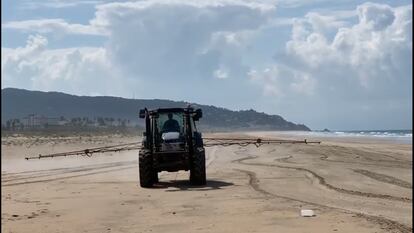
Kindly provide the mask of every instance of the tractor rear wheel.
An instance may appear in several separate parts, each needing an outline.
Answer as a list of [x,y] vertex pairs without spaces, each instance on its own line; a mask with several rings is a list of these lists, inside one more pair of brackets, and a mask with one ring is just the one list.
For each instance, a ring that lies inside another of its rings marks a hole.
[[155,171],[153,171],[153,183],[158,183],[159,182],[158,173]]
[[154,174],[152,164],[152,156],[151,152],[146,150],[143,150],[139,152],[139,174],[140,186],[145,188],[152,187],[154,183]]
[[205,185],[206,183],[206,176],[205,157],[205,153],[204,148],[200,147],[202,148],[197,148],[196,151],[192,157],[192,159],[190,171],[190,183],[194,185]]

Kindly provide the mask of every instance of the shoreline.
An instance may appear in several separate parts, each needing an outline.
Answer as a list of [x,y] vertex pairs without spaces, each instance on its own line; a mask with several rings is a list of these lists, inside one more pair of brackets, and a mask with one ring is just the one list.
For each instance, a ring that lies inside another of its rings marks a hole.
[[388,137],[365,135],[356,136],[352,135],[337,135],[330,133],[323,133],[311,131],[235,131],[233,132],[222,132],[206,133],[203,135],[245,135],[250,137],[273,138],[281,139],[310,140],[325,141],[351,143],[386,143],[406,145],[412,145],[412,137],[402,137],[390,136]]

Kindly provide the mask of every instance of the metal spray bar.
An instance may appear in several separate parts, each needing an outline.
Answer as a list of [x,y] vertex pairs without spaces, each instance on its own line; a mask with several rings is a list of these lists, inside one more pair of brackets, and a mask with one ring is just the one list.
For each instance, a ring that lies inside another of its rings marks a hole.
[[[320,141],[295,140],[270,139],[266,139],[256,138],[258,139],[250,138],[203,138],[204,144],[205,147],[220,146],[230,146],[234,145],[243,146],[254,145],[258,147],[264,144],[320,144]],[[116,145],[92,148],[67,152],[57,153],[42,155],[27,157],[24,159],[28,160],[46,158],[61,157],[81,155],[90,157],[95,153],[116,152],[134,150],[138,150],[142,148],[141,142],[136,142],[134,143],[120,144]]]
[[131,143],[114,145],[110,146],[92,148],[67,152],[58,153],[43,155],[39,154],[38,156],[27,157],[25,158],[26,160],[33,159],[50,158],[57,157],[62,157],[79,155],[91,157],[93,153],[118,152],[121,151],[133,150],[137,150],[141,148],[141,143],[135,142],[137,143]]
[[264,144],[319,144],[322,142],[318,141],[307,141],[306,139],[302,140],[293,140],[271,139],[263,139],[259,138],[255,139],[249,138],[203,138],[204,142],[204,146],[208,147],[211,146],[230,146],[232,145],[247,146],[252,144],[258,147]]

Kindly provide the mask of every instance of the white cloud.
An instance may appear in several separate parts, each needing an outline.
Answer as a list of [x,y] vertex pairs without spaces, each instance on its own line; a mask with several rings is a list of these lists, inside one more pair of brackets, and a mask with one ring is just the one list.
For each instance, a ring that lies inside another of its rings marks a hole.
[[390,6],[386,5],[382,5],[371,3],[366,3],[364,4],[357,7],[357,8],[360,24],[366,27],[370,28],[374,30],[382,30],[391,25],[393,22],[395,18],[394,12],[392,8]]
[[214,77],[218,78],[219,79],[226,79],[228,78],[228,74],[225,70],[219,69],[215,71],[214,72]]
[[83,5],[95,5],[99,3],[106,2],[109,0],[23,0],[21,3],[21,8],[24,9],[28,9],[33,10],[31,9],[48,8],[62,8],[75,7]]
[[[76,24],[71,24],[61,19],[43,19],[6,22],[1,26],[5,29],[13,29],[28,32],[59,34],[104,35],[109,36],[106,45],[107,57],[113,65],[138,78],[146,78],[154,81],[173,78],[177,81],[195,77],[206,79],[217,77],[237,77],[242,78],[249,69],[248,65],[243,61],[242,54],[256,30],[267,22],[274,12],[275,8],[275,1],[219,0],[200,1],[194,0],[153,0],[149,1],[123,2],[106,3],[96,6],[95,18],[91,19],[88,25]],[[217,70],[222,70],[221,75],[217,76]]]
[[[122,2],[110,3],[96,6],[95,16],[88,25],[71,24],[61,19],[28,20],[3,23],[3,28],[15,29],[24,31],[37,32],[48,36],[56,33],[106,35],[107,39],[104,48],[96,48],[92,51],[87,51],[83,48],[74,48],[44,51],[36,55],[44,60],[36,59],[30,60],[27,64],[24,57],[16,63],[26,63],[25,72],[17,72],[15,68],[17,64],[13,63],[8,59],[2,63],[2,72],[8,76],[4,83],[10,86],[19,86],[23,87],[34,86],[44,89],[50,89],[61,80],[75,79],[73,74],[77,72],[89,76],[84,78],[90,80],[97,79],[96,75],[85,71],[87,66],[79,63],[88,53],[100,54],[101,59],[90,60],[98,64],[87,64],[100,72],[116,67],[122,74],[119,78],[122,82],[126,79],[134,79],[137,83],[144,80],[140,88],[167,90],[171,89],[171,84],[168,80],[174,81],[174,85],[182,87],[191,83],[191,79],[213,80],[235,77],[242,79],[248,69],[248,65],[244,63],[241,53],[249,42],[251,37],[250,33],[265,23],[274,12],[275,8],[271,1],[220,0],[202,1],[173,0],[169,1],[154,0],[152,1]],[[29,83],[16,81],[24,78],[25,74],[33,78],[33,82]],[[8,54],[17,54],[20,49],[29,49],[27,47],[10,50]],[[113,75],[109,72],[103,76],[111,80]],[[206,85],[197,81],[198,89]],[[27,73],[29,69],[33,69],[33,75]],[[106,87],[102,87],[101,93],[105,93]],[[58,56],[65,58],[59,61]],[[65,85],[65,90],[70,89]]]
[[19,30],[25,32],[52,33],[67,34],[95,35],[107,35],[107,32],[103,29],[93,25],[71,24],[67,23],[64,19],[38,19],[36,20],[31,20],[15,21],[7,22],[2,24],[2,28],[7,29],[12,29]]
[[411,80],[412,69],[410,65],[412,61],[412,39],[411,35],[412,17],[412,7],[392,8],[386,5],[382,5],[367,3],[357,7],[359,22],[348,27],[343,27],[333,18],[329,24],[329,18],[325,18],[324,28],[331,26],[338,29],[330,41],[321,28],[319,20],[316,24],[313,17],[306,17],[295,22],[292,29],[292,39],[286,43],[286,56],[277,60],[278,64],[283,64],[296,72],[302,72],[308,77],[319,81],[318,88],[323,89],[325,84],[336,86],[340,89],[342,84],[355,85],[355,91],[368,92],[377,96],[382,95],[384,91],[390,92],[387,96],[391,94],[399,95],[403,89],[405,94],[410,91],[405,87]]
[[[412,116],[409,104],[412,94],[412,5],[394,8],[387,5],[368,3],[357,6],[355,11],[358,15],[358,23],[341,23],[332,17],[323,17],[317,16],[317,21],[312,13],[308,13],[304,18],[295,20],[292,29],[291,39],[286,43],[286,49],[284,54],[276,56],[275,64],[268,65],[269,69],[254,73],[254,77],[266,96],[274,96],[273,103],[277,108],[290,109],[293,104],[298,108],[307,109],[314,103],[318,103],[307,116],[313,119],[331,115],[338,119],[345,115],[355,115],[347,120],[354,121],[357,116],[361,122],[368,124],[367,120],[376,112],[378,121],[386,122],[390,112],[404,113],[404,122],[409,125]],[[286,116],[295,119],[296,112],[287,109]],[[371,112],[361,109],[360,106],[371,106]],[[339,116],[327,111],[335,111]],[[333,33],[326,28],[334,29]]]
[[240,51],[248,40],[247,31],[256,29],[267,21],[274,9],[274,5],[251,1],[232,0],[200,1],[158,1],[145,1],[121,3],[111,3],[98,6],[95,19],[90,22],[103,28],[111,33],[107,48],[112,62],[126,70],[139,76],[154,80],[173,79],[178,82],[191,77],[212,78],[215,70],[223,68],[227,70],[228,76],[240,77],[243,72],[248,70],[240,57]]
[[278,97],[274,102],[296,99],[297,96],[312,96],[317,82],[314,78],[303,72],[298,71],[286,66],[278,64],[271,65],[272,66],[261,71],[253,70],[249,70],[248,75],[250,80],[254,85],[263,87],[263,94],[268,97],[273,96]]
[[339,20],[337,16],[329,15],[322,15],[319,13],[313,12],[309,12],[305,17],[307,22],[309,22],[314,32],[322,33],[326,33],[330,31],[331,30],[335,30],[340,27],[347,25],[347,22],[340,19]]
[[34,36],[30,35],[28,39],[25,47],[20,47],[13,49],[2,49],[2,86],[6,87],[10,86],[30,89],[43,90],[59,90],[79,94],[89,94],[97,90],[107,94],[121,94],[124,90],[117,77],[119,74],[109,61],[105,49],[101,48],[90,48],[86,47],[80,48],[56,49],[47,49],[48,39],[38,35]]

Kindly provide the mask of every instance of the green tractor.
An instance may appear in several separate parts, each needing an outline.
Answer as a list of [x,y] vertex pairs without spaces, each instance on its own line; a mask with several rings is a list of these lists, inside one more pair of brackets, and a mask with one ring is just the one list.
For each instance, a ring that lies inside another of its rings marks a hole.
[[194,185],[206,185],[206,179],[205,154],[201,133],[197,131],[195,122],[199,120],[202,116],[202,109],[195,110],[189,106],[186,108],[163,108],[152,110],[142,109],[139,114],[140,118],[145,118],[145,131],[143,134],[142,148],[139,152],[139,169],[140,187],[151,187],[158,182],[158,173],[162,171],[175,172],[181,170],[190,171],[190,183]]

